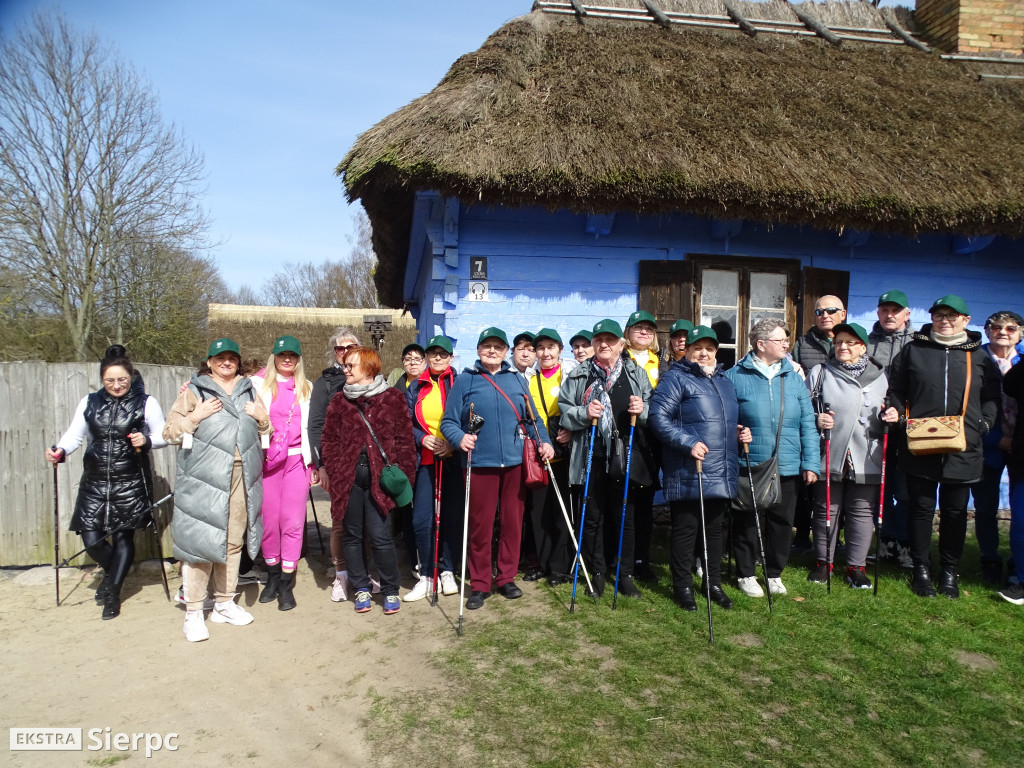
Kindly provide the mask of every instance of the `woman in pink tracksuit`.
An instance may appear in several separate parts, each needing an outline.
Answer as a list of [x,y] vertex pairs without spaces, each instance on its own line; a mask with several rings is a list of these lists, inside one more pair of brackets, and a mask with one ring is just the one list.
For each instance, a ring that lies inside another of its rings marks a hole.
[[289,610],[297,606],[293,593],[297,562],[300,556],[306,516],[306,504],[310,483],[318,481],[315,468],[311,470],[312,459],[307,432],[309,403],[312,387],[304,373],[300,343],[295,337],[286,335],[276,339],[265,370],[253,377],[254,388],[259,393],[270,416],[273,433],[264,440],[265,455],[263,481],[263,534],[261,550],[269,569],[267,584],[259,596],[259,602],[268,603],[277,598],[279,611]]

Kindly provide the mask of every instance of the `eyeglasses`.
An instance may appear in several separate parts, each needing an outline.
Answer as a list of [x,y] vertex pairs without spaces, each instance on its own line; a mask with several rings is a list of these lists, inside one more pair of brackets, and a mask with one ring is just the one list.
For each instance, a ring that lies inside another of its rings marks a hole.
[[838,348],[841,347],[853,347],[859,344],[863,344],[864,342],[857,340],[838,340],[834,342],[834,346]]
[[652,335],[655,333],[655,329],[649,326],[634,326],[632,330],[637,333],[641,333],[647,335]]
[[357,347],[359,345],[351,344],[350,345],[338,346],[339,345],[334,346],[334,350],[336,354],[342,352],[346,352]]
[[962,315],[959,313],[933,312],[931,316],[933,320],[940,321],[953,322]]
[[768,338],[763,341],[777,343],[783,345],[787,345],[790,343],[788,337],[784,337],[780,338]]
[[418,364],[424,362],[424,358],[416,356],[407,356],[403,358],[403,363],[412,364]]
[[107,386],[115,386],[113,385],[124,386],[129,382],[129,378],[118,378],[116,379],[103,379],[102,383]]
[[820,317],[826,314],[833,315],[842,309],[838,307],[828,307],[826,308],[816,308],[814,312],[816,316]]
[[426,354],[428,357],[432,357],[444,359],[452,356],[446,350],[439,348],[428,350]]
[[347,369],[351,369],[357,365],[354,363],[342,363],[341,365],[340,363],[340,368],[344,370]]
[[1020,330],[1018,326],[1014,325],[1009,325],[1005,326],[999,325],[992,325],[988,327],[990,331],[997,333],[1001,331],[1004,331],[1009,334],[1012,334]]

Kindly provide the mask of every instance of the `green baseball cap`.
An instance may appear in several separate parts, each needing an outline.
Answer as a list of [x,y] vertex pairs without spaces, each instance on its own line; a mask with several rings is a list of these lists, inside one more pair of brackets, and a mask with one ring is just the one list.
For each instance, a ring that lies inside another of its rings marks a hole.
[[647,322],[653,325],[657,325],[655,318],[651,313],[643,310],[638,310],[630,315],[626,323],[627,328],[641,322]]
[[691,321],[684,319],[680,319],[673,323],[670,329],[670,337],[679,332],[684,332],[688,333],[693,330],[695,326]]
[[522,331],[516,335],[513,339],[512,347],[516,346],[522,341],[526,340],[532,345],[534,342],[535,338],[534,334],[528,331]]
[[878,300],[878,307],[885,303],[894,303],[903,308],[909,307],[909,303],[906,295],[904,292],[897,290],[891,290],[882,294]]
[[230,352],[236,355],[241,359],[240,349],[237,343],[227,337],[218,339],[211,343],[208,352],[207,359],[214,357],[225,352]]
[[835,325],[832,330],[835,335],[844,331],[853,335],[862,341],[866,346],[868,343],[868,333],[864,327],[856,323],[844,323],[846,322]]
[[931,313],[940,307],[947,307],[962,315],[968,316],[970,313],[966,304],[962,298],[956,295],[951,294],[947,294],[934,302],[929,311]]
[[542,339],[548,339],[556,342],[560,346],[564,347],[563,342],[557,330],[545,327],[538,332],[534,338],[534,344],[538,343]]
[[713,329],[707,326],[700,325],[695,327],[689,331],[687,341],[688,347],[703,339],[708,339],[714,342],[717,347],[720,343],[717,334]]
[[434,347],[440,348],[447,352],[449,355],[453,354],[453,346],[450,339],[444,335],[435,335],[428,340],[426,346],[426,350],[429,350]]
[[614,335],[617,339],[623,337],[622,329],[618,322],[611,319],[603,319],[594,325],[591,339],[595,336],[601,333],[606,333]]
[[509,346],[508,340],[504,331],[497,327],[492,326],[484,329],[480,334],[478,340],[478,346],[485,340],[489,338],[495,338],[499,340],[507,347]]
[[570,346],[574,344],[577,339],[584,339],[588,344],[592,343],[593,333],[584,329],[581,329],[572,336],[569,341]]
[[273,346],[273,354],[280,354],[284,352],[292,352],[297,355],[301,356],[301,345],[298,339],[290,335],[284,335],[276,339]]

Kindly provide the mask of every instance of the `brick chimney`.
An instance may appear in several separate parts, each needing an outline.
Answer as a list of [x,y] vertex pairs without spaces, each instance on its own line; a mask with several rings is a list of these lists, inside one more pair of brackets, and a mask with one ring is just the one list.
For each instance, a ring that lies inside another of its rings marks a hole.
[[973,53],[988,54],[1009,52],[1020,55],[1024,46],[1024,0],[917,0],[914,17],[923,37],[941,51],[951,53]]

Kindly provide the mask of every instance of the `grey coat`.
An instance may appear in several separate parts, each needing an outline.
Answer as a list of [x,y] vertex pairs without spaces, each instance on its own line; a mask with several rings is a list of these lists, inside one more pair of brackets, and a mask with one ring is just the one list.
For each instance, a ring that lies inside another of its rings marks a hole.
[[[879,484],[881,480],[882,440],[883,423],[878,417],[889,386],[881,365],[873,359],[868,359],[867,367],[859,379],[855,379],[832,358],[827,363],[813,367],[806,380],[807,388],[814,393],[821,382],[822,400],[828,403],[834,415],[834,427],[831,432],[830,474],[832,481],[842,481],[845,458],[849,452],[852,473],[847,478],[857,484]],[[821,468],[824,474],[825,460],[825,444],[822,440]]]
[[262,521],[261,516],[263,455],[257,421],[244,412],[245,404],[257,398],[249,379],[239,379],[230,396],[208,376],[193,376],[188,388],[200,400],[218,398],[223,409],[200,422],[192,436],[192,446],[178,451],[175,486],[175,503],[172,529],[174,557],[189,562],[225,563],[227,554],[227,527],[231,478],[236,456],[240,454],[247,511],[247,550],[252,558],[258,554],[262,537]]
[[[591,422],[586,413],[586,407],[583,403],[583,397],[593,364],[593,359],[586,361],[575,368],[566,376],[560,389],[558,401],[561,414],[560,427],[571,431],[570,484],[582,485],[585,479],[587,454]],[[637,417],[637,427],[646,426],[649,412],[649,402],[653,391],[647,373],[630,359],[625,357],[623,375],[629,383],[631,394],[641,396],[644,402],[643,412]],[[606,445],[606,451],[610,449],[610,445]]]
[[876,321],[868,337],[867,353],[882,366],[885,373],[888,378],[893,361],[898,353],[913,339],[914,329],[908,321],[903,330],[890,333],[885,331],[880,324]]

